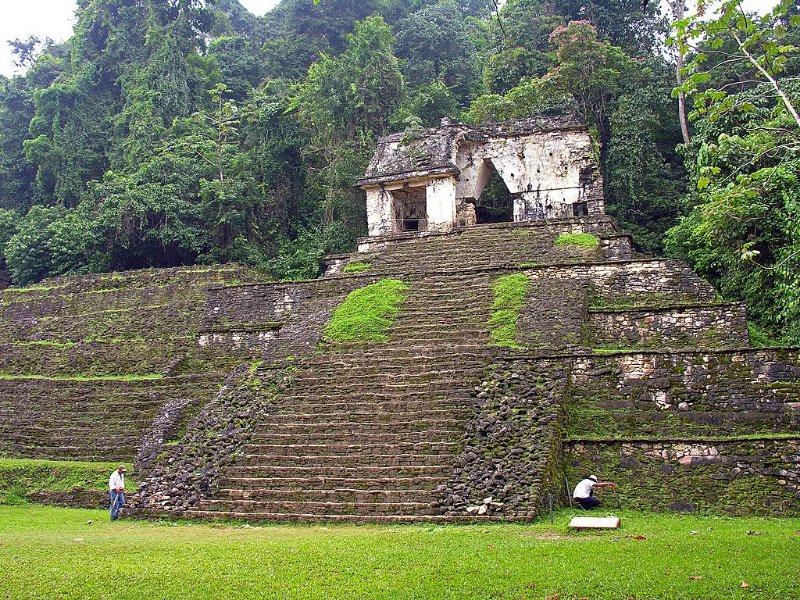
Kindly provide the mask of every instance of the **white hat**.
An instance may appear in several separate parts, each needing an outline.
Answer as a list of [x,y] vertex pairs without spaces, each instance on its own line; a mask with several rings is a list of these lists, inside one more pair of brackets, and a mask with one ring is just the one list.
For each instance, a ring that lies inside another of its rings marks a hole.
[[591,475],[587,478],[595,482],[598,482],[598,480],[597,476],[593,475]]

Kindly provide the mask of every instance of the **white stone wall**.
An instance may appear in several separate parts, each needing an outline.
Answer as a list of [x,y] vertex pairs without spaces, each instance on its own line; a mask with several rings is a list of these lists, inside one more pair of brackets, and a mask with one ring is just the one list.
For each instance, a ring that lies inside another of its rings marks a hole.
[[393,229],[393,201],[391,193],[380,187],[376,187],[366,189],[366,201],[369,236],[378,236],[392,233]]
[[492,171],[491,164],[501,177],[511,193],[517,195],[514,208],[514,221],[572,216],[572,205],[586,200],[584,188],[581,181],[581,170],[592,164],[592,150],[590,137],[586,131],[568,130],[546,132],[510,138],[489,138],[485,143],[465,142],[459,146],[455,159],[456,164],[461,172],[456,191],[457,199],[479,198]]
[[456,222],[456,180],[452,177],[432,179],[428,184],[426,192],[427,204],[427,215],[428,231],[451,231]]

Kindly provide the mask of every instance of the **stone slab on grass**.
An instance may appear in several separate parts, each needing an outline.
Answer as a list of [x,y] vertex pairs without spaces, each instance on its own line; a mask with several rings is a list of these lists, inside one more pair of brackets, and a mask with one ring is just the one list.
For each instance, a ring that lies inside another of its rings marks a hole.
[[569,526],[570,528],[581,529],[617,529],[620,525],[620,518],[611,516],[609,517],[575,517],[570,521]]

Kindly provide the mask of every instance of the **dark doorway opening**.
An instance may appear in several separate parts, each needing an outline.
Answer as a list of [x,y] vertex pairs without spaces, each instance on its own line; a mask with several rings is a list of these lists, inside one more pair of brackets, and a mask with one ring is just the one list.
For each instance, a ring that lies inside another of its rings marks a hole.
[[488,160],[491,170],[491,174],[476,204],[476,209],[477,223],[496,223],[509,222],[513,221],[513,196],[494,167]]
[[391,191],[394,201],[394,213],[397,230],[402,232],[423,231],[427,230],[426,187],[409,187]]

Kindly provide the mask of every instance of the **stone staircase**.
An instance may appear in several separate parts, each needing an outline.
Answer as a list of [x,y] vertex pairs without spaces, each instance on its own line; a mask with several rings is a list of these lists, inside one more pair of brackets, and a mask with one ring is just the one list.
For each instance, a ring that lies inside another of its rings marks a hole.
[[491,304],[490,276],[441,275],[410,279],[409,293],[385,343],[365,347],[331,346],[298,362],[291,390],[280,399],[274,411],[258,425],[233,463],[224,469],[219,491],[190,512],[190,516],[285,520],[343,520],[400,521],[445,519],[440,489],[448,480],[466,422],[473,410],[470,397],[482,371],[488,338],[486,326]]
[[[190,517],[265,520],[324,520],[379,521],[454,520],[470,518],[465,508],[490,494],[508,501],[509,512],[480,518],[530,518],[555,481],[549,472],[551,455],[560,445],[558,402],[562,401],[567,372],[564,352],[592,355],[588,344],[601,339],[601,332],[587,329],[590,303],[594,297],[613,303],[616,297],[642,297],[631,311],[613,307],[635,326],[639,318],[649,318],[649,299],[656,298],[659,311],[665,295],[702,306],[714,304],[714,291],[684,265],[675,262],[632,259],[628,239],[607,219],[483,226],[446,235],[396,236],[350,258],[370,265],[353,289],[385,277],[401,278],[411,286],[385,342],[366,346],[321,344],[317,352],[296,360],[292,387],[280,397],[245,440],[241,448],[222,469],[216,490],[188,512]],[[520,400],[495,399],[488,404],[475,393],[502,352],[489,347],[488,320],[491,314],[492,282],[503,274],[526,272],[531,286],[519,319],[517,340],[538,356],[559,353],[552,364],[519,373],[520,380],[536,379],[536,385],[511,385]],[[561,233],[594,232],[601,240],[599,247],[559,246],[555,241]],[[330,276],[331,286],[356,280],[347,273]],[[496,443],[484,443],[486,431],[491,431]],[[615,324],[603,331],[613,340]],[[245,291],[251,298],[259,297],[258,289]]]
[[[365,260],[371,263],[370,273],[421,273],[442,272],[465,273],[495,269],[515,269],[523,265],[542,265],[564,263],[588,263],[631,258],[630,237],[618,231],[612,220],[603,217],[597,219],[495,224],[477,226],[447,234],[418,235],[400,234],[366,242],[356,260]],[[602,240],[598,249],[570,245],[556,246],[555,241],[561,233],[594,233]]]

